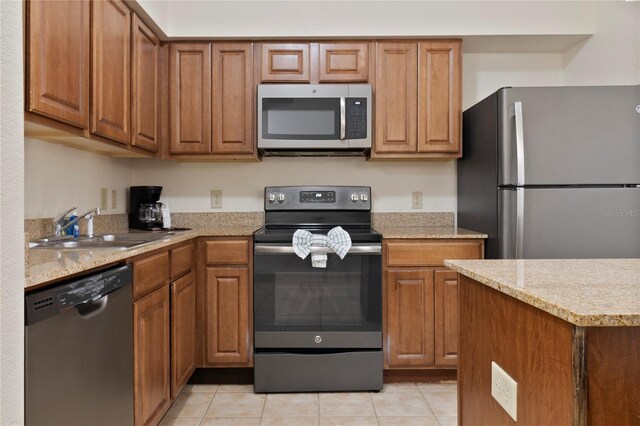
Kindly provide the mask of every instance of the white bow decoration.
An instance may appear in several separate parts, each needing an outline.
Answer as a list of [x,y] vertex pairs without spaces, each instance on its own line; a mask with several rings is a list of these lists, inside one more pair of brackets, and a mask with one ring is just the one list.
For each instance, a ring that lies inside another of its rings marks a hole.
[[[350,235],[344,229],[338,226],[331,229],[326,235],[314,234],[308,231],[299,229],[295,231],[292,239],[292,243],[294,251],[301,259],[305,259],[311,252],[312,246],[321,247],[327,247],[334,251],[343,260],[352,245]],[[327,257],[327,253],[312,253],[312,267],[326,268]]]

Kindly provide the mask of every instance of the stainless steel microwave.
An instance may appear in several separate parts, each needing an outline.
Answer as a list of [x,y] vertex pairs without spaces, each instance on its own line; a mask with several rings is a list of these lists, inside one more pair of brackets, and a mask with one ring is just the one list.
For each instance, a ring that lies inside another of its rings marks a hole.
[[263,155],[362,155],[371,148],[372,102],[372,90],[369,84],[327,84],[317,85],[272,84],[258,86],[257,112],[258,130],[258,148]]

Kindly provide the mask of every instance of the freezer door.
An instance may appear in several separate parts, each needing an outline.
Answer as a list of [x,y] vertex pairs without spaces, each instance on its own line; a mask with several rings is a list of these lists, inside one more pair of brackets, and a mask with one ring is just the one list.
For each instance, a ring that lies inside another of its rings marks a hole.
[[498,185],[629,184],[640,183],[640,86],[610,86],[606,87],[565,87],[505,88],[498,91],[498,150],[499,162]]
[[527,189],[519,188],[499,190],[498,239],[498,248],[499,258],[542,258],[640,258],[640,188],[543,188]]

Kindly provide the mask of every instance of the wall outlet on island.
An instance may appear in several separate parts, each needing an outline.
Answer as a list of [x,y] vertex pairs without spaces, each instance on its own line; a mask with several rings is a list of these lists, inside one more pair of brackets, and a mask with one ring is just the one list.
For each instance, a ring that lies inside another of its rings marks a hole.
[[212,189],[211,192],[211,208],[214,209],[221,209],[223,206],[223,191],[219,189]]
[[491,395],[500,405],[513,419],[515,421],[517,421],[517,382],[511,378],[497,363],[493,362],[491,364]]
[[423,193],[420,191],[414,191],[416,192],[412,192],[412,209],[422,209],[423,205]]

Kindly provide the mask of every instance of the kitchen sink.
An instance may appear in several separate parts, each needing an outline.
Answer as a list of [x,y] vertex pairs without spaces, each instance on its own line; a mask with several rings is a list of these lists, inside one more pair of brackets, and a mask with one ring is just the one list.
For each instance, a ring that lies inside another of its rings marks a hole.
[[67,238],[44,239],[30,244],[30,249],[54,249],[58,250],[73,249],[99,249],[126,250],[138,247],[143,245],[162,240],[174,235],[174,232],[164,232],[160,233],[128,233],[95,235],[91,237],[81,237],[77,239]]

